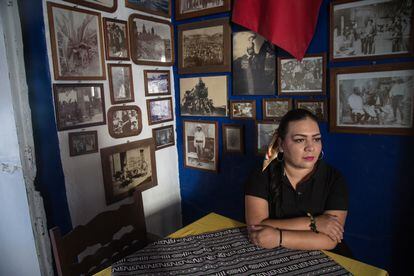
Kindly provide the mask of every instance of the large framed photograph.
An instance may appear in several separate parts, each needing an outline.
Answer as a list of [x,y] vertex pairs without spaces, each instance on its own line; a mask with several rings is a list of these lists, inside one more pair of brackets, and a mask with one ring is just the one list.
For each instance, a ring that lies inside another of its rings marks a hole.
[[139,65],[148,65],[171,66],[174,64],[174,37],[172,24],[168,21],[136,14],[132,14],[129,18],[129,26],[131,51],[131,55],[133,62]]
[[152,14],[159,15],[165,17],[171,17],[171,0],[125,0],[125,6],[129,8],[141,11]]
[[263,99],[262,104],[263,119],[266,120],[275,120],[279,121],[288,111],[292,109],[292,99],[288,98],[284,99],[280,98],[276,99],[271,98],[273,99]]
[[47,2],[48,15],[54,74],[55,80],[103,80],[106,78],[104,65],[102,36],[101,25],[101,17],[100,13],[82,9],[75,8],[53,3]]
[[108,64],[109,83],[111,102],[113,104],[125,103],[130,102],[134,102],[135,98],[134,95],[134,91],[132,70],[132,66],[129,64]]
[[117,138],[132,136],[136,136],[140,134],[142,130],[142,116],[140,108],[138,106],[132,105],[127,106],[113,106],[109,109],[107,113],[108,119],[108,127],[109,133],[112,137]]
[[250,31],[233,32],[233,53],[232,57],[233,73],[233,95],[275,95],[275,68],[276,64],[275,60],[274,46],[263,38],[262,36]]
[[103,18],[103,25],[105,41],[106,59],[109,60],[130,60],[129,47],[129,41],[127,23],[126,21],[108,18]]
[[274,133],[277,129],[279,125],[279,123],[272,121],[256,121],[256,150],[257,154],[261,155],[266,153],[270,142]]
[[218,122],[210,121],[201,121],[183,120],[184,151],[184,167],[217,172],[218,162],[218,156],[217,152],[218,146]]
[[118,0],[102,0],[98,1],[94,0],[63,0],[66,2],[77,4],[91,8],[108,12],[112,13],[116,11],[117,9]]
[[326,53],[320,54],[307,55],[300,61],[293,58],[284,58],[278,57],[278,95],[325,95],[326,79]]
[[152,134],[155,141],[155,150],[157,150],[175,145],[175,140],[174,129],[173,125],[168,125],[170,126],[166,126],[152,129]]
[[103,87],[103,84],[93,83],[89,83],[87,84],[54,84],[53,86],[55,110],[58,131],[73,129],[106,124],[105,107]]
[[413,55],[413,1],[384,0],[346,1],[332,1],[330,8],[330,59],[334,61],[357,59],[367,59],[386,58]]
[[179,42],[178,57],[178,70],[180,74],[195,73],[226,72],[231,72],[230,53],[231,49],[230,34],[231,31],[228,18],[223,19],[216,19],[199,22],[184,24],[178,26],[178,36]]
[[327,114],[327,107],[326,100],[312,99],[300,99],[296,100],[295,101],[295,108],[305,109],[309,111],[315,115],[318,119],[320,121],[328,121]]
[[256,118],[256,101],[254,100],[230,100],[230,118],[233,119],[250,119],[255,120]]
[[152,125],[174,120],[172,104],[172,99],[173,98],[169,97],[167,98],[151,99],[147,100],[147,104],[148,122],[149,125]]
[[414,75],[414,65],[411,63],[397,63],[399,64],[376,65],[346,68],[331,68],[331,77],[330,124],[330,130],[337,132],[361,133],[370,134],[383,134],[414,135],[413,117]]
[[107,205],[117,202],[133,194],[134,190],[144,191],[157,185],[157,180],[155,154],[154,143],[153,138],[142,140],[104,148],[100,150],[106,201]]
[[168,70],[144,70],[144,80],[145,92],[145,96],[156,96],[171,95],[170,78],[170,71]]
[[223,140],[223,149],[224,153],[243,153],[244,151],[244,129],[243,125],[237,124],[223,124],[222,126]]
[[202,1],[194,0],[177,0],[175,7],[175,16],[177,20],[185,19],[195,17],[208,15],[222,12],[226,12],[230,11],[231,7],[231,0],[206,0]]
[[203,76],[205,77],[180,78],[180,100],[181,106],[180,110],[182,116],[227,116],[227,102],[228,80],[227,76]]
[[73,132],[69,133],[69,150],[70,156],[75,156],[93,153],[98,152],[98,140],[97,131],[84,131],[80,132]]

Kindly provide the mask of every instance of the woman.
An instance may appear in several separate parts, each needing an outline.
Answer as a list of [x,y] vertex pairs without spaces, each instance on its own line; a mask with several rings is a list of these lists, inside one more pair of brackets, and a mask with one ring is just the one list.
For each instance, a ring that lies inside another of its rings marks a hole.
[[[321,136],[316,117],[309,111],[302,109],[290,110],[282,119],[277,132],[272,139],[262,170],[256,173],[246,185],[245,197],[246,217],[251,242],[263,248],[272,248],[280,246],[292,249],[312,250],[327,249],[334,249],[342,241],[348,205],[348,196],[345,181],[341,174],[322,160],[323,154]],[[335,251],[341,254],[350,256],[350,250]]]

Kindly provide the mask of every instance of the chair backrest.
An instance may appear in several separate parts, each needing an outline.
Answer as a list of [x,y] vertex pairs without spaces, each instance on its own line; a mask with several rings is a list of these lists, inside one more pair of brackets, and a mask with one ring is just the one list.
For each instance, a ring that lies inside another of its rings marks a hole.
[[[58,227],[50,228],[50,234],[55,261],[59,275],[90,275],[97,272],[110,265],[114,262],[126,256],[147,245],[145,218],[143,209],[142,196],[140,192],[134,192],[134,203],[120,206],[117,210],[103,212],[99,214],[86,224],[78,226],[66,235],[62,236]],[[102,245],[94,254],[83,257],[79,262],[78,255],[90,246]],[[121,238],[117,238],[122,228],[125,233]],[[128,232],[131,225],[133,230]]]

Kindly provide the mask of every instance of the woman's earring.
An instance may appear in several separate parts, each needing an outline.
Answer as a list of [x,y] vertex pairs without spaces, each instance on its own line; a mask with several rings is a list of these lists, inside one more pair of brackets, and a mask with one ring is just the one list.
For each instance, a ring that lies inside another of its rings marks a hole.
[[323,159],[324,155],[324,153],[322,149],[320,156],[319,154],[318,160],[319,160]]

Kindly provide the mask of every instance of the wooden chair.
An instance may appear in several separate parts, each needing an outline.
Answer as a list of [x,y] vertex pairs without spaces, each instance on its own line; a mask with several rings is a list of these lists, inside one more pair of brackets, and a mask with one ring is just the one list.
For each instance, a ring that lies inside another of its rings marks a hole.
[[[120,206],[117,210],[100,213],[85,225],[78,226],[66,235],[62,236],[58,227],[50,228],[50,234],[54,256],[58,273],[63,276],[70,275],[91,275],[109,266],[114,262],[144,247],[147,243],[145,219],[143,208],[142,197],[140,192],[134,192],[134,203]],[[78,261],[78,256],[87,248],[91,246],[95,246],[100,244],[102,246],[92,255],[85,256],[82,260]],[[114,234],[120,235],[120,229],[127,233],[120,238],[114,237]],[[134,230],[128,232],[131,225]]]

